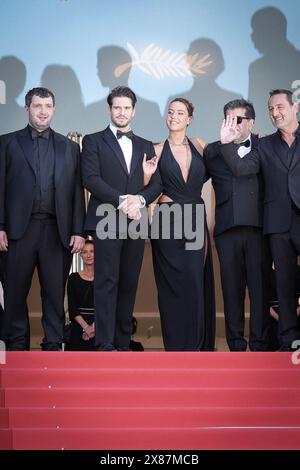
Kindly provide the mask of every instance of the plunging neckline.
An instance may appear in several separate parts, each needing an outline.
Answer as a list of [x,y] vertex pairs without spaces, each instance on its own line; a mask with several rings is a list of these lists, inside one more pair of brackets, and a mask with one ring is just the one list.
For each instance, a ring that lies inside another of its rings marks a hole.
[[187,174],[187,178],[185,181],[180,165],[175,157],[171,148],[169,140],[167,139],[168,146],[173,159],[176,163],[180,173],[182,180],[184,183],[184,185],[187,185],[190,177],[191,169],[193,161],[193,154],[192,149],[190,145],[189,139],[186,140],[188,140],[188,144],[191,152],[191,161]]

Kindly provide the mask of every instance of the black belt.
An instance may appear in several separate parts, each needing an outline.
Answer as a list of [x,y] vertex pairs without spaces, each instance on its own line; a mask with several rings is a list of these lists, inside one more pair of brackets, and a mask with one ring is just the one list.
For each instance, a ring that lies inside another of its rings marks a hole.
[[55,215],[50,214],[46,213],[33,213],[35,214],[31,214],[31,218],[34,219],[39,220],[43,220],[56,219]]

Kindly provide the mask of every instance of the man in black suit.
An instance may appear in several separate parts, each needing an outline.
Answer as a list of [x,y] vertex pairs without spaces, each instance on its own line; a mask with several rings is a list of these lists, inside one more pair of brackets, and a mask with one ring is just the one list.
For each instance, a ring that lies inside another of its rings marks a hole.
[[247,159],[239,159],[237,153],[237,146],[234,142],[238,131],[236,116],[228,116],[223,122],[221,130],[221,143],[220,150],[224,159],[236,176],[243,176],[262,172],[265,187],[264,206],[264,233],[269,235],[270,245],[276,271],[276,280],[280,314],[279,319],[279,328],[281,351],[290,350],[293,342],[300,337],[297,327],[296,304],[295,300],[297,257],[300,251],[300,127],[297,119],[298,105],[293,99],[293,95],[289,90],[279,89],[270,92],[268,104],[270,118],[273,125],[277,128],[277,132],[259,140],[258,148],[249,154]]
[[24,129],[1,136],[0,141],[0,250],[6,252],[5,283],[4,297],[5,301],[4,323],[2,336],[9,350],[25,350],[28,337],[28,310],[26,302],[35,266],[37,268],[41,286],[44,336],[42,350],[60,350],[63,336],[64,316],[64,291],[73,253],[79,252],[83,246],[84,198],[80,175],[80,154],[78,145],[51,129],[50,125],[54,112],[55,98],[52,92],[45,88],[34,88],[25,95],[25,106],[28,116],[28,126]]
[[[227,343],[231,351],[245,351],[248,343],[244,337],[245,314],[244,309],[246,285],[248,287],[250,300],[249,346],[252,351],[267,350],[268,300],[264,286],[267,277],[267,244],[263,237],[262,226],[262,180],[260,175],[256,175],[236,177],[223,160],[219,150],[220,142],[215,142],[207,146],[204,155],[205,162],[208,172],[211,177],[216,199],[214,236],[220,264]],[[255,120],[255,112],[252,103],[242,99],[238,99],[228,102],[224,107],[224,116],[236,117],[238,121],[236,134],[234,142],[238,148],[238,155],[240,159],[247,159],[250,150],[257,147],[258,139],[252,132]]]
[[130,219],[138,219],[142,208],[152,202],[160,193],[162,188],[159,173],[155,174],[148,186],[144,188],[143,160],[153,157],[154,151],[152,143],[133,134],[129,127],[135,112],[136,96],[130,88],[121,86],[113,89],[107,99],[111,121],[110,125],[104,130],[87,136],[83,139],[82,164],[83,184],[91,194],[88,208],[85,229],[94,234],[95,254],[95,274],[94,289],[95,311],[95,343],[97,348],[104,351],[129,350],[132,325],[132,315],[144,248],[143,238],[131,239],[126,228],[126,234],[116,228],[105,234],[99,232],[99,219],[95,212],[109,204],[111,216],[116,216],[116,224],[126,215],[125,225],[130,227]]

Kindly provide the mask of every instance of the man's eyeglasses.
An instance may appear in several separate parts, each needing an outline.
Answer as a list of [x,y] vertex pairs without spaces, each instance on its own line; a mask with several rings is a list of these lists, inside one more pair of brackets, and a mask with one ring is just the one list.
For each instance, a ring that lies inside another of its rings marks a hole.
[[241,121],[245,119],[248,120],[252,118],[250,118],[241,116],[237,116],[237,124],[241,124],[243,122]]

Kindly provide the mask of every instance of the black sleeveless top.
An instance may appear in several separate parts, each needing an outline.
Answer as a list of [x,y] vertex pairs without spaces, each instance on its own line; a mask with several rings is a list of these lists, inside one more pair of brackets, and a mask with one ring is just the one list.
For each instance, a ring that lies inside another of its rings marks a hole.
[[159,162],[159,168],[163,186],[163,194],[171,198],[175,202],[181,204],[188,204],[199,203],[204,204],[201,195],[202,188],[207,179],[205,165],[202,157],[190,140],[188,140],[192,156],[188,177],[186,183],[182,175],[181,169],[171,150],[168,139],[166,140],[163,148]]

